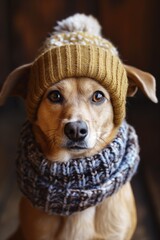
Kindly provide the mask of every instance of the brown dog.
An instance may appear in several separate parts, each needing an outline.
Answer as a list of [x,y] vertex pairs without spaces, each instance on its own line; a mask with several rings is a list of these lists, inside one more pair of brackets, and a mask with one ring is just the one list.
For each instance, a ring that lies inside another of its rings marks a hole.
[[[61,161],[67,161],[71,158],[81,157],[85,155],[88,156],[92,155],[101,149],[114,138],[116,132],[113,121],[113,111],[109,93],[98,83],[91,79],[85,78],[80,78],[78,82],[75,78],[63,80],[49,88],[44,95],[38,110],[36,122],[33,123],[33,127],[36,138],[46,156],[52,161],[56,160]],[[110,198],[105,200],[102,204],[96,207],[90,208],[82,212],[69,217],[49,216],[40,210],[33,208],[29,201],[23,197],[21,201],[20,210],[20,216],[21,228],[24,235],[24,239],[32,240],[49,239],[107,239],[130,239],[134,231],[136,223],[136,213],[134,199],[129,182],[117,193]],[[81,121],[86,122],[89,129],[88,140],[88,148],[83,150],[75,149],[71,150],[63,147],[66,143],[66,136],[64,133],[64,127],[68,122]],[[154,79],[149,75],[134,68],[127,66],[128,75],[134,79],[129,87],[128,94],[131,95],[135,92],[134,86],[135,81],[138,85],[142,85],[146,95],[150,97],[154,92],[154,81],[149,86],[148,81]],[[48,93],[53,92],[54,101],[60,93],[67,100],[65,105],[56,105],[48,100]],[[105,97],[105,101],[101,103],[101,107],[93,106],[87,100],[92,96],[93,101],[101,101],[95,97],[97,91],[101,91]],[[5,85],[10,81],[18,80],[17,75],[22,74],[22,67],[10,75]],[[24,67],[24,72],[26,75],[26,67]],[[54,91],[58,91],[55,95]],[[2,87],[2,92],[5,90]]]
[[[117,133],[117,127],[114,122],[114,111],[111,99],[110,92],[98,82],[88,77],[73,77],[64,79],[55,83],[48,87],[44,93],[37,110],[36,118],[32,123],[32,128],[37,142],[40,146],[45,156],[51,161],[66,162],[72,159],[92,156],[101,150],[113,140]],[[78,212],[70,216],[49,215],[38,208],[34,208],[27,198],[22,197],[20,205],[20,225],[19,232],[11,239],[38,240],[102,240],[128,240],[132,237],[136,224],[136,211],[134,199],[131,188],[130,183],[126,183],[120,190],[111,197],[106,199],[99,205],[88,208],[82,212]],[[11,73],[5,82],[1,90],[0,99],[1,105],[9,95],[17,94],[27,99],[27,94],[26,87],[30,70],[32,63],[18,68]],[[136,92],[138,87],[142,90],[145,95],[150,98],[153,102],[157,102],[155,91],[155,81],[153,76],[130,66],[125,66],[129,82],[127,96],[133,96]],[[73,141],[69,146],[69,139]],[[83,139],[83,144],[78,142]]]

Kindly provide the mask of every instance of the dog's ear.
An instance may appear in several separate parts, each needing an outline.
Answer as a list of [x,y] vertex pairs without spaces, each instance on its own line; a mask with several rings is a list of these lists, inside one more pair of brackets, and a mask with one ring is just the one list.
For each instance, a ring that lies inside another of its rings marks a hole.
[[32,64],[33,63],[29,63],[21,66],[12,71],[6,79],[4,83],[1,88],[0,93],[0,105],[3,105],[5,102],[8,96],[12,95],[12,96],[16,95],[20,96],[24,98],[26,98],[27,92],[27,85],[29,76],[30,68]]
[[156,96],[156,85],[155,78],[150,74],[146,72],[140,70],[136,68],[131,66],[125,65],[125,68],[127,73],[129,85],[128,88],[127,96],[134,96],[138,89],[139,87],[143,93],[152,101],[155,103],[159,102]]

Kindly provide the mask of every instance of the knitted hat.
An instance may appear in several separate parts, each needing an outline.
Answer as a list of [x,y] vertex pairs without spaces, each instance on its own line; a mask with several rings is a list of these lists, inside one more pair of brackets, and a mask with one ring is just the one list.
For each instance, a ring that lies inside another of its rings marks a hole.
[[58,27],[54,27],[56,31],[47,39],[38,56],[33,63],[31,70],[27,100],[27,109],[29,120],[32,121],[36,119],[37,110],[43,95],[47,89],[47,88],[65,78],[78,77],[86,77],[91,78],[99,82],[102,86],[106,88],[110,95],[114,113],[114,122],[116,126],[120,125],[125,116],[125,105],[128,82],[126,72],[122,62],[119,58],[117,50],[111,43],[111,42],[103,38],[100,33],[101,28],[97,20],[90,16],[86,16],[83,14],[77,14],[58,23]]

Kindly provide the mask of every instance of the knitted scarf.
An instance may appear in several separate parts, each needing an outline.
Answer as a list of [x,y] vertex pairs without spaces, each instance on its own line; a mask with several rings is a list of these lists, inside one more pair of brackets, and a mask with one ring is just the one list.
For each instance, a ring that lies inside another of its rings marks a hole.
[[89,207],[94,206],[100,203],[105,199],[118,191],[120,187],[130,180],[136,171],[139,161],[139,149],[137,137],[134,129],[125,122],[123,122],[115,139],[102,150],[96,154],[90,157],[79,158],[70,160],[67,162],[52,162],[46,159],[35,140],[30,123],[26,122],[23,127],[21,132],[17,162],[17,174],[19,186],[22,192],[31,202],[34,206],[40,208],[49,214],[69,215],[75,212],[81,211]]

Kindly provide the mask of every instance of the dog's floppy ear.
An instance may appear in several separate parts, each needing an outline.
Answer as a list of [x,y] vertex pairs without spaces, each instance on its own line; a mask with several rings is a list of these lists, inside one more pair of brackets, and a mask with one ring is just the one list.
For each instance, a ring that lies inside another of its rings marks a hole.
[[145,95],[152,101],[155,103],[159,102],[156,96],[156,85],[155,78],[150,74],[146,72],[140,70],[136,68],[131,66],[125,65],[125,68],[127,73],[129,84],[128,89],[127,96],[134,96],[138,89],[139,87]]
[[0,93],[0,105],[3,105],[5,102],[8,96],[12,95],[12,96],[16,95],[20,96],[24,98],[26,98],[27,90],[27,86],[30,69],[30,68],[32,64],[33,63],[29,63],[21,66],[12,71],[6,79],[4,83],[1,88]]

